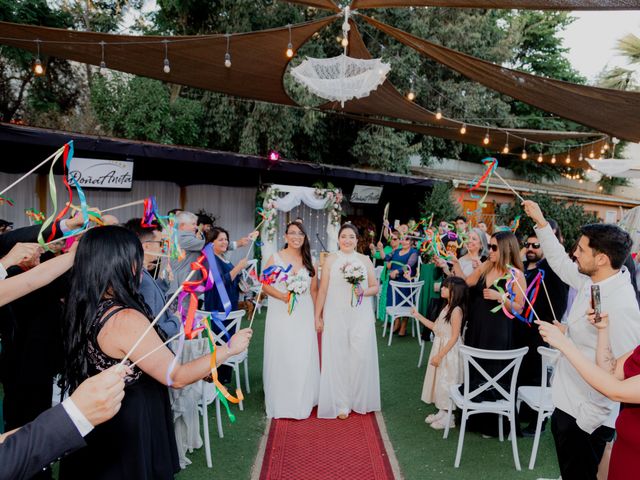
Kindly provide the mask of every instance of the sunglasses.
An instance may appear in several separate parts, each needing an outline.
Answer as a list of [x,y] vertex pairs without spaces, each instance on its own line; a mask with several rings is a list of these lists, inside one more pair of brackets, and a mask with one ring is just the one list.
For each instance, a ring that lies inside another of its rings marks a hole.
[[489,247],[491,251],[496,252],[498,251],[498,246],[495,244],[490,244]]
[[527,248],[539,249],[540,247],[540,243],[532,243],[526,242],[528,243],[524,243],[524,247]]

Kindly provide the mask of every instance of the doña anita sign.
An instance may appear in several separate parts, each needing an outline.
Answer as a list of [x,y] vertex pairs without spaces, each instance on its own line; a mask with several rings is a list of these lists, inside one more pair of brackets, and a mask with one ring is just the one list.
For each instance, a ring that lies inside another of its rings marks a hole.
[[121,189],[131,189],[133,178],[133,162],[127,161],[94,159],[73,157],[68,173],[68,180],[74,179],[84,188]]

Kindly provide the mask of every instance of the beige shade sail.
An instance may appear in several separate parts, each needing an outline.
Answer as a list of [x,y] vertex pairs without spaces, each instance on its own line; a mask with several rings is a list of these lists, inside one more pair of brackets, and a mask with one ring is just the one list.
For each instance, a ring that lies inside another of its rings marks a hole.
[[364,15],[359,16],[380,30],[425,56],[432,59],[489,88],[546,111],[606,133],[623,139],[636,142],[640,141],[640,93],[585,86],[536,76],[500,66],[442,46],[437,45]]
[[[640,9],[640,0],[352,0],[351,9],[383,8],[390,7],[416,7],[423,6],[446,7],[483,8],[492,9],[524,9],[547,10],[631,10]],[[294,3],[317,3],[313,1],[307,2],[303,0]]]
[[[108,68],[178,84],[185,85],[241,97],[288,105],[296,104],[287,94],[283,85],[283,76],[290,59],[285,55],[289,39],[289,27],[247,33],[223,35],[183,36],[178,37],[117,35],[69,30],[0,22],[0,43],[36,52],[38,48],[36,40],[40,40],[40,54],[96,65],[100,65],[103,49],[100,42],[104,42],[104,60]],[[318,20],[291,26],[291,43],[296,50],[316,32],[336,20],[339,16],[331,15]],[[170,65],[170,74],[163,73],[165,46]],[[225,67],[225,54],[228,49],[231,59],[231,68]]]
[[293,3],[297,4],[304,5],[316,8],[320,8],[334,11],[335,12],[339,12],[341,9],[331,0],[285,0],[286,3]]
[[[351,118],[370,123],[413,132],[486,147],[498,151],[508,142],[511,149],[521,148],[534,143],[546,143],[572,139],[582,139],[595,136],[603,136],[599,133],[587,132],[561,132],[524,129],[501,129],[472,124],[446,118],[436,119],[435,114],[403,96],[388,79],[367,97],[346,102],[343,109],[338,102],[331,102],[321,105],[321,109],[341,111],[352,114]],[[355,23],[350,20],[351,26],[349,34],[349,56],[368,59],[372,56],[366,47]],[[406,120],[412,123],[385,120],[373,117],[385,117]],[[484,138],[488,133],[490,140],[489,145],[484,144]],[[462,135],[461,128],[464,124],[466,132]]]

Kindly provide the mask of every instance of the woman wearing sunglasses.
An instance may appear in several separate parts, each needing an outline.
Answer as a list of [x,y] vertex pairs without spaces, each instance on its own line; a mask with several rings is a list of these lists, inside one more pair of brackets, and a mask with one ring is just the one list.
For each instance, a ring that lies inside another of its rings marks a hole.
[[[507,350],[515,348],[513,330],[515,320],[509,318],[504,310],[521,314],[525,305],[523,292],[527,289],[523,271],[523,265],[519,255],[519,246],[515,235],[509,231],[501,231],[493,234],[490,240],[488,260],[465,279],[470,288],[470,306],[467,318],[467,327],[464,338],[464,344],[475,348],[491,350]],[[474,428],[485,434],[494,436],[498,427],[494,415],[486,415],[491,418],[478,419]],[[492,360],[477,360],[489,375],[496,376],[504,367],[503,362]],[[503,398],[491,387],[481,394],[476,401],[491,401]],[[470,376],[470,390],[474,389],[486,381],[474,370]],[[508,390],[510,379],[508,375],[502,378],[503,387]],[[506,283],[514,277],[512,287],[508,288]],[[502,307],[495,312],[491,311],[496,307]],[[473,417],[486,417],[481,414]]]

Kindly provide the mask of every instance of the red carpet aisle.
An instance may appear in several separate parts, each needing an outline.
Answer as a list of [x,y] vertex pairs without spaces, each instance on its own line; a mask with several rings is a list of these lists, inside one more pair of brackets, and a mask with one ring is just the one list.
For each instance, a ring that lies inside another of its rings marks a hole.
[[272,420],[260,477],[260,480],[327,480],[331,479],[368,480],[390,480],[394,478],[374,414],[361,415],[353,414],[346,420],[335,420],[317,419],[315,409],[311,418],[302,421],[290,420]]

